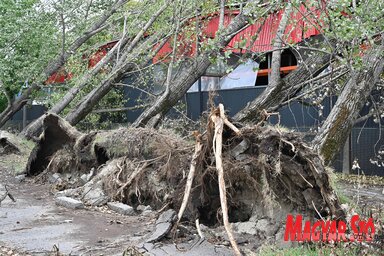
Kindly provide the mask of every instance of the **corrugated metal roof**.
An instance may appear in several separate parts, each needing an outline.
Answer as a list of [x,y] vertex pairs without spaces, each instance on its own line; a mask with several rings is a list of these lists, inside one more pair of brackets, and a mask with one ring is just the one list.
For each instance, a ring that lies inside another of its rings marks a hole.
[[[272,14],[239,32],[230,42],[226,49],[236,52],[245,51],[247,48],[253,52],[263,52],[272,50],[273,46],[272,42],[276,36],[276,32],[283,14],[284,10]],[[292,13],[290,21],[286,29],[285,42],[292,44],[298,43],[309,37],[320,34],[320,30],[322,26],[320,16],[325,10],[320,10],[313,7],[308,8],[304,5],[302,5]],[[218,29],[219,21],[219,13],[213,13],[204,17],[200,17],[202,32],[205,38],[214,38]],[[181,33],[178,37],[181,44],[177,51],[178,56],[194,56],[196,52],[196,35],[186,34]],[[108,51],[118,41],[113,41],[99,47],[97,51],[89,57],[89,68],[94,66],[105,56]],[[152,59],[155,63],[167,57],[172,52],[171,39],[160,49],[157,55]],[[47,84],[64,82],[72,77],[72,74],[66,74],[58,72],[58,74],[53,74],[46,82]],[[238,10],[226,11],[223,25],[228,25],[239,12]],[[246,38],[246,46],[242,49],[236,49],[238,44]],[[195,26],[192,21],[197,18],[192,18],[190,24],[191,26]],[[257,35],[257,39],[253,41],[252,37]]]
[[[276,35],[277,30],[284,11],[284,10],[271,14],[267,17],[239,32],[229,43],[227,49],[231,49],[235,52],[240,52],[240,49],[233,49],[242,41],[246,38],[246,49],[248,48],[253,52],[263,52],[272,50],[273,46],[273,41]],[[286,29],[285,42],[292,44],[298,43],[309,37],[320,34],[321,23],[319,21],[320,16],[323,11],[312,7],[307,8],[305,5],[301,5],[300,8],[296,9],[292,14]],[[214,38],[218,29],[219,19],[219,14],[214,14],[201,19],[203,35],[206,37]],[[191,42],[189,46],[184,43],[182,49],[179,49],[179,55],[189,56],[193,56],[195,53],[196,44]],[[163,58],[173,51],[170,43],[167,43],[159,52],[154,59],[155,62]],[[238,11],[231,11],[226,12],[224,24],[228,25],[231,21],[238,13]],[[254,41],[251,37],[257,35],[257,39]],[[182,41],[183,36],[180,36],[180,40]],[[253,41],[253,46],[249,46]],[[186,40],[190,42],[194,40]]]

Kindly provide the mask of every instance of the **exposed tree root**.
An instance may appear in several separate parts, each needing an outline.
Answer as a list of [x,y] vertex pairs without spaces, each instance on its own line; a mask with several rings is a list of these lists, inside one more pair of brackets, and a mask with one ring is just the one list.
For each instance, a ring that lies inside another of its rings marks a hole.
[[201,140],[200,135],[196,135],[196,140],[195,151],[193,155],[190,168],[187,179],[183,200],[181,204],[181,206],[178,213],[178,222],[180,221],[182,217],[189,200],[191,190],[196,168],[197,162],[197,160],[200,155],[202,149],[202,145],[200,141]]
[[[224,121],[226,118],[224,112],[224,108],[221,103],[219,106],[219,111],[220,111],[219,115],[212,115],[211,118],[215,125],[214,146],[214,152],[215,156],[216,168],[218,173],[218,177],[220,197],[221,208],[223,217],[223,223],[229,239],[232,247],[236,255],[240,256],[241,254],[236,241],[234,238],[231,226],[229,222],[227,200],[226,187],[225,183],[223,166],[222,161],[222,140]],[[229,125],[233,128],[234,126]]]
[[[42,169],[46,168],[49,162],[51,171],[78,170],[88,170],[93,167],[98,171],[93,180],[101,180],[105,191],[112,199],[126,203],[135,207],[140,204],[151,205],[153,209],[164,209],[164,205],[179,210],[178,221],[188,220],[194,223],[197,218],[203,224],[210,226],[223,222],[234,249],[236,241],[231,235],[230,222],[242,222],[251,219],[267,219],[272,222],[281,223],[287,214],[300,213],[309,218],[346,218],[331,184],[330,173],[320,156],[303,142],[299,134],[268,125],[264,122],[257,125],[240,128],[233,126],[224,114],[224,110],[221,106],[212,110],[206,129],[202,134],[194,132],[196,139],[195,148],[192,141],[187,141],[167,130],[160,131],[141,128],[130,128],[86,134],[72,131],[75,128],[61,125],[62,120],[57,117],[49,117],[57,122],[46,122],[46,128],[31,165],[44,162],[41,158],[48,159]],[[54,142],[51,149],[43,149],[50,146],[47,139],[56,140],[53,131],[67,140],[61,139],[60,148]],[[63,161],[63,149],[74,154],[76,161]]]
[[0,155],[3,154],[9,154],[13,153],[17,154],[21,152],[20,151],[19,148],[5,137],[0,137]]

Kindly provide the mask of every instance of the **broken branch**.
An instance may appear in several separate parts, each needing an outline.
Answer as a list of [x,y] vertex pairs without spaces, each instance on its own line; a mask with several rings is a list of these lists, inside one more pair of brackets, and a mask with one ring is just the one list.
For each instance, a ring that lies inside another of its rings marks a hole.
[[214,140],[215,146],[215,155],[216,167],[218,174],[219,187],[220,197],[220,201],[223,217],[223,223],[232,247],[236,255],[242,255],[235,240],[233,234],[230,223],[229,222],[228,211],[226,193],[226,187],[224,177],[224,173],[222,161],[222,138],[224,119],[225,118],[224,113],[224,107],[221,103],[219,106],[220,116],[213,115],[211,118],[215,125],[215,136]]
[[199,137],[196,137],[196,140],[195,151],[192,158],[190,169],[188,176],[183,199],[178,215],[178,219],[177,223],[180,221],[187,205],[190,194],[193,181],[195,173],[197,163],[197,159],[202,149],[202,145],[199,139]]

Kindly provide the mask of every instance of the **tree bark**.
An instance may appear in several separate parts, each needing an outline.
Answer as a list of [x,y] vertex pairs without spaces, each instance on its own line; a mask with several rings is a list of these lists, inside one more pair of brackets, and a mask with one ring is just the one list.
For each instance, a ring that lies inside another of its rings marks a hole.
[[281,79],[280,75],[281,57],[282,50],[281,49],[283,45],[283,38],[288,21],[292,8],[291,3],[288,3],[286,9],[285,7],[284,13],[282,17],[276,34],[275,39],[273,46],[272,58],[271,65],[271,73],[270,82],[272,87],[273,87],[277,86]]
[[236,34],[237,32],[248,24],[248,17],[252,9],[252,2],[250,2],[244,10],[243,12],[236,16],[230,24],[220,33],[216,39],[212,48],[213,50],[206,50],[200,53],[197,57],[193,59],[189,67],[186,68],[173,80],[169,89],[169,93],[164,93],[155,101],[153,105],[144,111],[133,124],[134,127],[145,126],[149,120],[158,114],[163,115],[168,112],[187,91],[195,81],[203,75],[211,63],[210,58],[226,46]]
[[218,30],[222,30],[224,28],[225,12],[225,0],[220,0],[220,12],[219,21]]
[[312,142],[313,147],[318,150],[323,156],[326,163],[330,163],[343,145],[351,131],[355,120],[358,116],[363,106],[366,102],[380,76],[383,74],[384,68],[384,57],[383,53],[384,49],[384,44],[373,48],[363,57],[362,66],[359,70],[354,71],[337,100],[335,105],[316,136]]
[[[86,31],[72,43],[68,50],[62,53],[49,63],[45,69],[43,70],[43,74],[45,78],[49,77],[60,69],[70,57],[89,39],[94,35],[103,30],[107,27],[104,23],[123,5],[125,4],[127,0],[116,0],[109,10],[105,11],[103,15]],[[33,92],[39,90],[41,86],[38,86],[38,83],[33,83],[28,89],[23,92],[21,96],[12,103],[10,108],[8,108],[0,114],[0,128],[18,111],[24,106],[30,97]]]

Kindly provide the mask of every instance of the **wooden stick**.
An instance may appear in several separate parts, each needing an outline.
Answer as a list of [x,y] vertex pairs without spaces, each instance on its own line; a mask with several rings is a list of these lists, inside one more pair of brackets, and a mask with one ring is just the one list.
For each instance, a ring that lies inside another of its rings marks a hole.
[[197,139],[195,146],[195,151],[192,158],[189,172],[186,185],[183,199],[178,215],[178,222],[180,221],[187,205],[189,198],[193,181],[195,173],[197,163],[197,159],[202,149],[202,144],[198,138]]
[[226,193],[226,187],[224,177],[224,173],[222,161],[222,137],[224,121],[225,117],[224,112],[224,106],[221,104],[219,104],[220,116],[213,115],[211,118],[215,125],[215,155],[216,167],[218,174],[219,188],[220,196],[220,200],[223,217],[223,223],[232,247],[236,255],[238,256],[242,255],[234,238],[229,220]]
[[240,130],[234,125],[225,117],[223,120],[225,125],[226,124],[230,129],[231,129],[238,135],[240,134]]
[[201,239],[205,239],[205,237],[200,228],[200,226],[199,219],[196,219],[196,228],[199,235]]
[[291,146],[292,150],[291,148],[292,152],[296,153],[296,149],[294,145],[290,142],[284,139],[282,139],[280,140],[287,144]]
[[0,201],[0,205],[1,207],[1,202],[7,198],[8,196],[13,202],[17,202],[16,201],[13,196],[9,193],[7,186],[8,185],[4,185],[5,191],[5,193],[2,197],[1,195]]

